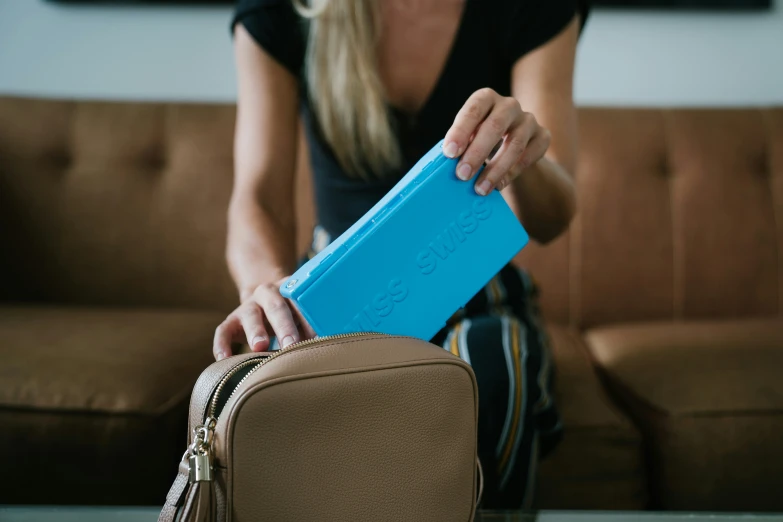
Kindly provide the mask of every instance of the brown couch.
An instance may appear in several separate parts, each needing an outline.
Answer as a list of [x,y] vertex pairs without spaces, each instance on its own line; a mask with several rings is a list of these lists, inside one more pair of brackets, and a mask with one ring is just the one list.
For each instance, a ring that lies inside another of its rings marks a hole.
[[[558,368],[558,392],[566,436],[556,452],[541,464],[537,504],[541,508],[626,509],[783,510],[783,201],[783,110],[679,110],[581,109],[581,152],[578,171],[579,213],[569,233],[547,247],[529,246],[519,258],[539,282]],[[224,263],[225,217],[232,176],[233,106],[52,101],[0,97],[0,460],[5,468],[0,503],[93,503],[160,504],[185,445],[185,405],[195,378],[209,362],[213,329],[237,299]],[[304,248],[312,218],[307,162],[300,162],[300,247]]]

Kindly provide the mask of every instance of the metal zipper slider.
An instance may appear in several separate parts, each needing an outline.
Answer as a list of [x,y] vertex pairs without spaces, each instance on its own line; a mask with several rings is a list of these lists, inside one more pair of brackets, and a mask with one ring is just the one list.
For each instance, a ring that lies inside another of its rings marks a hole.
[[189,479],[190,483],[201,482],[209,482],[213,480],[212,457],[212,445],[214,437],[214,429],[217,421],[211,417],[206,420],[204,424],[194,428],[194,440],[186,453],[188,458],[189,472]]
[[212,468],[209,456],[207,455],[194,455],[189,458],[189,479],[190,483],[200,482],[204,481],[209,482],[213,480],[212,473]]

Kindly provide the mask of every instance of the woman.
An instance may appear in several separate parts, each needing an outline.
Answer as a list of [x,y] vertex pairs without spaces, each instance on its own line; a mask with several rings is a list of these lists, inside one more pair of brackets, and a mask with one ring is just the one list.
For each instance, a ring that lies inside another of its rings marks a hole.
[[[315,254],[373,206],[432,145],[444,138],[444,153],[459,158],[457,175],[482,195],[500,189],[534,240],[545,244],[565,230],[574,212],[575,198],[571,177],[576,157],[576,128],[572,89],[575,49],[587,9],[575,0],[320,0],[307,7],[298,0],[240,0],[233,23],[239,87],[235,148],[235,184],[229,211],[228,263],[242,302],[216,330],[213,352],[218,360],[231,354],[232,344],[247,342],[254,351],[268,350],[275,338],[283,347],[315,335],[295,308],[278,294],[278,285],[297,265],[294,241],[295,222],[293,198],[298,119],[301,111],[311,154],[318,216],[310,256]],[[537,459],[557,441],[561,429],[550,393],[551,367],[545,335],[538,321],[534,289],[527,274],[508,265],[431,341],[468,360],[477,375],[480,399],[479,451],[486,477],[484,508],[510,508],[529,505]],[[485,160],[488,164],[480,176],[475,173]]]

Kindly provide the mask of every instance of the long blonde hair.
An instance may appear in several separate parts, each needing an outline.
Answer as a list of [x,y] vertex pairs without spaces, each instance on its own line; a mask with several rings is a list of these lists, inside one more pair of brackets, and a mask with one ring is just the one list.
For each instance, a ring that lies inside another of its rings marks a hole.
[[369,177],[374,174],[380,174],[400,164],[399,146],[393,132],[384,90],[377,64],[377,45],[381,27],[379,0],[292,0],[298,13],[309,20],[309,33],[305,63],[305,73],[310,101],[324,137],[333,150],[338,161],[347,173],[355,177]]

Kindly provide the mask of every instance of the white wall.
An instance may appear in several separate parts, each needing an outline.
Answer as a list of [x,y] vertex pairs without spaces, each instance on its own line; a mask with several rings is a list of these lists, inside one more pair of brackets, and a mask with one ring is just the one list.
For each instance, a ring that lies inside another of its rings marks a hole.
[[635,13],[608,11],[597,12],[588,24],[579,51],[576,81],[576,99],[583,105],[751,105],[782,104],[783,98],[783,0],[778,0],[774,10],[760,13]]
[[231,7],[156,7],[66,5],[39,0],[0,0],[0,93],[50,96],[146,99],[235,100],[235,75],[229,27]]
[[[226,101],[235,100],[234,66],[228,26],[231,14],[230,7],[122,7],[64,6],[39,0],[0,0],[0,93],[60,97]],[[576,79],[576,101],[583,105],[759,105],[783,103],[783,6],[778,5],[773,12],[736,14],[674,13],[594,11],[580,45]]]

